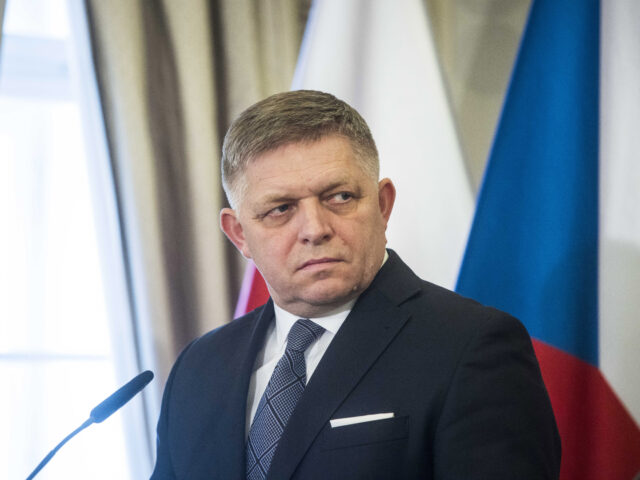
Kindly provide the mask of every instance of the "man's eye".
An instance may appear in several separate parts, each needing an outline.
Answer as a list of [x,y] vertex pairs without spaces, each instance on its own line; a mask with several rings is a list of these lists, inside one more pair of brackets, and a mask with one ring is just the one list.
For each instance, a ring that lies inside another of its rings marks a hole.
[[331,203],[338,204],[346,203],[347,202],[353,198],[353,195],[347,192],[341,192],[331,196],[329,200],[330,200]]
[[267,212],[266,216],[275,217],[276,217],[280,216],[284,214],[290,209],[290,205],[286,204],[284,204],[276,207]]

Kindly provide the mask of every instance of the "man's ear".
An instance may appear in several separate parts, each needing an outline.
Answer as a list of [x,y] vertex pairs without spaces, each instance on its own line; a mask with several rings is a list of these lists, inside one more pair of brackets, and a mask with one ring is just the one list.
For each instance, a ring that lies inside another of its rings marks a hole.
[[393,207],[395,201],[396,193],[395,187],[389,178],[384,178],[379,182],[378,187],[379,206],[381,214],[385,221],[385,227],[389,220]]
[[237,215],[237,212],[229,208],[223,208],[220,213],[220,225],[222,230],[229,239],[245,258],[252,258],[251,255],[250,250],[246,241],[243,229]]

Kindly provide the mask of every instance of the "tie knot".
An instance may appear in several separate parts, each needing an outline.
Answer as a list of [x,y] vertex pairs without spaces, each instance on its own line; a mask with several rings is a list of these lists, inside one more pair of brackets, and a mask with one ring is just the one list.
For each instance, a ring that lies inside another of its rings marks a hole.
[[314,341],[321,336],[325,329],[308,319],[300,319],[294,324],[289,332],[287,340],[287,350],[305,351],[310,345]]

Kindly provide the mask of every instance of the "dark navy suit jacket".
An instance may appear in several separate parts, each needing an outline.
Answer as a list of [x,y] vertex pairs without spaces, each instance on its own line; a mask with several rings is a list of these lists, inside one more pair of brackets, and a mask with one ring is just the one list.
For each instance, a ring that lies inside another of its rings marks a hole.
[[[363,292],[327,350],[290,419],[271,464],[269,479],[537,479],[558,478],[560,464],[560,442],[550,404],[528,334],[520,321],[420,279],[390,250],[390,256],[367,290]],[[245,474],[245,424],[248,387],[256,355],[263,346],[268,327],[275,317],[271,300],[266,305],[194,341],[180,355],[167,382],[158,427],[157,463],[151,479],[242,479]],[[329,419],[392,412],[393,418],[331,429]]]

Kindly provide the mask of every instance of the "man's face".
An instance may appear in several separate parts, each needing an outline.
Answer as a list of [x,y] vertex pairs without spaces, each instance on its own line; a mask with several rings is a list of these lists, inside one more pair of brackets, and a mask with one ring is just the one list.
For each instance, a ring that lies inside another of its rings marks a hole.
[[349,140],[335,134],[311,143],[292,143],[262,154],[250,162],[244,173],[246,188],[237,210],[223,209],[221,213],[221,228],[246,258],[252,258],[268,285],[271,296],[279,306],[301,317],[319,316],[357,297],[372,281],[382,263],[386,241],[385,232],[395,197],[395,190],[390,180],[384,179],[378,183],[364,172],[354,154]]

